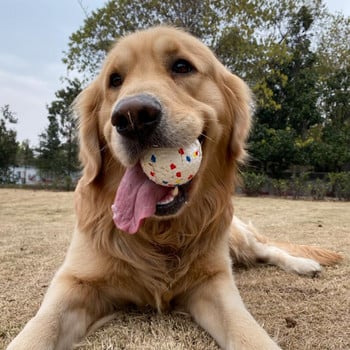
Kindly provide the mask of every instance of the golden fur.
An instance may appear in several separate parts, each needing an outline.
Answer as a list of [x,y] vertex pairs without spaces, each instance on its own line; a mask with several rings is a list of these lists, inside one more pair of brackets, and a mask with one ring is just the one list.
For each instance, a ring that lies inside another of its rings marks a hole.
[[[251,97],[249,89],[243,81],[226,70],[207,47],[183,31],[166,27],[159,27],[135,33],[122,39],[112,48],[98,76],[78,97],[75,107],[80,119],[80,156],[83,166],[83,175],[75,192],[75,203],[77,226],[65,260],[50,286],[38,313],[10,345],[8,349],[68,349],[91,329],[98,320],[114,312],[115,305],[131,303],[138,305],[151,305],[160,311],[178,307],[190,312],[195,320],[206,329],[223,349],[278,349],[277,345],[256,322],[244,307],[232,278],[230,251],[233,260],[248,263],[264,261],[298,273],[313,274],[319,271],[319,264],[307,257],[319,257],[310,246],[299,251],[295,245],[286,248],[269,241],[250,226],[233,217],[232,193],[236,182],[237,164],[245,155],[245,141],[249,132],[251,117]],[[129,153],[123,139],[111,124],[111,115],[117,104],[127,97],[144,93],[157,97],[163,108],[162,132],[167,143],[179,145],[189,143],[200,135],[204,135],[202,165],[190,186],[188,201],[177,214],[161,218],[154,216],[147,219],[135,235],[130,235],[117,229],[112,219],[111,205],[126,167],[134,166],[138,156]],[[193,74],[175,74],[168,71],[173,61],[180,58],[189,61],[196,68]],[[123,83],[117,89],[109,86],[109,77],[116,72],[123,76]],[[340,257],[333,252],[321,263],[335,263]]]

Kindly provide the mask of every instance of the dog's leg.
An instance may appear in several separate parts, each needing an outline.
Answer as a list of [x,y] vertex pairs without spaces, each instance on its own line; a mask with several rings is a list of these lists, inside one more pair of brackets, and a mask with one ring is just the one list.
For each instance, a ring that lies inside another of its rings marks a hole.
[[327,265],[334,264],[342,259],[341,255],[322,248],[286,243],[281,243],[272,241],[257,232],[253,225],[244,223],[235,216],[231,225],[230,248],[230,252],[235,262],[251,265],[260,262],[278,266],[286,271],[300,274],[313,276],[321,271],[320,263]]
[[250,314],[245,307],[237,289],[230,271],[219,274],[199,286],[190,296],[188,300],[188,308],[195,321],[210,333],[223,350],[273,350],[280,349],[278,346],[258,324]]
[[49,288],[42,304],[35,317],[33,317],[15,339],[9,345],[8,350],[66,350],[71,349],[74,343],[80,340],[87,332],[90,326],[100,318],[112,312],[111,305],[109,305],[98,290],[91,285],[75,278],[63,272],[59,272],[53,280]]

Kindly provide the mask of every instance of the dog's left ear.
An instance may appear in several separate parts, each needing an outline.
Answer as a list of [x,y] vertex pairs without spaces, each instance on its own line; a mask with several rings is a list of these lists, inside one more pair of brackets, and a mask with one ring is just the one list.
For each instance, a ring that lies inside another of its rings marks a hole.
[[98,82],[95,80],[78,95],[73,105],[73,107],[79,119],[79,145],[80,143],[79,157],[83,167],[83,178],[85,183],[88,184],[92,182],[97,176],[101,168],[102,160],[100,151],[101,147],[100,142],[98,122],[98,114],[100,106],[101,97],[101,93],[98,86]]
[[245,159],[247,154],[245,148],[251,125],[252,118],[253,104],[252,94],[249,88],[245,82],[237,76],[231,73],[225,69],[225,70],[222,74],[222,80],[224,92],[232,123],[230,149],[233,159],[239,162],[243,162]]

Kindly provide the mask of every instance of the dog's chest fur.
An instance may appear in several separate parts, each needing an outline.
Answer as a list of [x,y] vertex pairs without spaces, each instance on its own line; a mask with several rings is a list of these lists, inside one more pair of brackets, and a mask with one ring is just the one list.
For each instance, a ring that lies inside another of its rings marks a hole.
[[[203,231],[203,237],[198,237],[198,235],[192,237],[174,237],[174,232],[172,237],[162,237],[163,241],[160,243],[161,239],[153,240],[147,239],[147,243],[142,237],[139,232],[140,237],[135,236],[134,246],[127,243],[128,250],[125,254],[133,256],[133,261],[123,262],[124,277],[124,281],[130,285],[130,279],[134,288],[130,291],[130,301],[140,306],[150,305],[159,311],[163,312],[183,304],[183,295],[198,284],[214,275],[218,272],[215,261],[215,252],[220,250],[222,255],[222,249],[216,248],[226,242],[225,234],[216,235],[211,233],[207,236]],[[198,239],[201,241],[200,245],[202,249],[198,249]],[[138,249],[138,244],[142,244],[143,250]],[[208,259],[212,260],[208,264]]]

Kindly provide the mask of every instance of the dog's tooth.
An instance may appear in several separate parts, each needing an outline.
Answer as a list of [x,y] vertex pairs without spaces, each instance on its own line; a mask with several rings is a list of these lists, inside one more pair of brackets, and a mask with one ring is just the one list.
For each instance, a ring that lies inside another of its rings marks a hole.
[[176,185],[176,188],[175,186],[172,192],[172,194],[175,198],[179,193],[179,189]]
[[176,197],[179,193],[179,189],[178,187],[174,187],[170,193],[164,198],[160,201],[159,200],[158,204],[162,205],[171,203]]
[[170,203],[174,200],[175,197],[171,196],[167,196],[164,200],[162,200],[159,202],[157,203],[162,205]]

